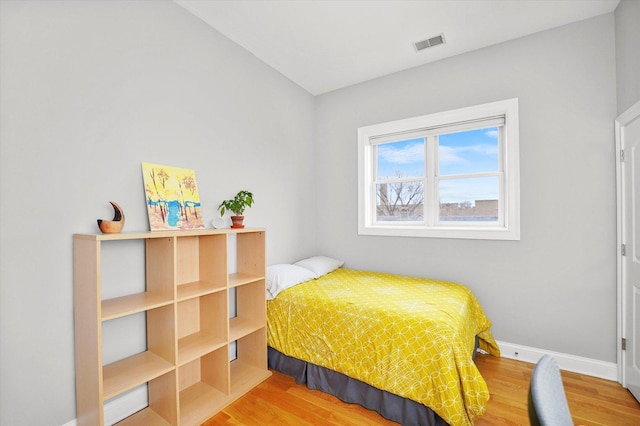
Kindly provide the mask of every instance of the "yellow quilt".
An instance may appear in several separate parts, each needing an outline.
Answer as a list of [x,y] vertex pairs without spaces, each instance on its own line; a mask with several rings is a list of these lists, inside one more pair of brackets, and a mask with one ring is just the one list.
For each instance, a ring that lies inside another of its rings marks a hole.
[[480,337],[480,348],[499,357],[499,349],[490,331],[491,324],[472,292],[463,285],[427,279],[340,268],[315,280],[309,281],[283,291],[273,300],[267,301],[268,345],[286,355],[334,370],[383,390],[420,402],[429,407],[452,426],[473,424],[474,420],[484,413],[489,397],[487,386],[471,358],[475,334]]

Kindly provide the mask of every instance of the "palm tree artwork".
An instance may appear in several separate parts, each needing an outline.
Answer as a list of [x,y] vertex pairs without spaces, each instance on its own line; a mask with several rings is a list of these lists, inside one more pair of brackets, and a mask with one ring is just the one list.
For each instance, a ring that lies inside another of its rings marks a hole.
[[151,231],[164,230],[191,229],[204,228],[199,195],[194,171],[189,169],[146,163],[142,163],[143,179],[145,188],[146,202]]

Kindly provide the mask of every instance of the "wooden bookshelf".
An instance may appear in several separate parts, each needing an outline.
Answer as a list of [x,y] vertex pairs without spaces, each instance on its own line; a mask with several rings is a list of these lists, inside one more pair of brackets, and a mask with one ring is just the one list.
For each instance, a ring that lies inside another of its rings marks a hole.
[[[199,425],[271,375],[267,368],[266,346],[265,255],[265,229],[238,229],[173,231],[112,234],[74,234],[74,277],[76,388],[78,425],[104,425],[104,402],[141,385],[147,384],[149,406],[117,423],[124,425]],[[101,296],[102,276],[101,250],[104,244],[115,244],[127,240],[143,240],[146,254],[140,260],[145,266],[145,291],[102,300]],[[102,325],[106,322],[142,312],[146,313],[146,350],[103,366]],[[229,289],[236,289],[236,317],[229,318]],[[231,254],[236,258],[236,270],[230,274],[228,265]],[[230,345],[236,341],[237,357],[229,361]],[[230,238],[235,238],[236,253],[229,252]]]

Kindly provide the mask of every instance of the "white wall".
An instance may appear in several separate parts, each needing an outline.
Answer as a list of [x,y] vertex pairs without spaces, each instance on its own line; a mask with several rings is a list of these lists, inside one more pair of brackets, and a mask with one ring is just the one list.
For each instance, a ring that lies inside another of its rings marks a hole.
[[[465,283],[475,292],[492,322],[495,338],[503,341],[611,362],[616,361],[615,190],[615,164],[613,122],[616,116],[614,16],[608,14],[349,87],[317,97],[316,172],[318,183],[318,251],[347,260],[346,266],[437,278]],[[357,127],[515,97],[519,98],[520,114],[521,206],[521,238],[520,242],[357,236],[357,158],[356,131]]]
[[637,102],[640,101],[640,53],[640,8],[640,1],[634,0],[622,0],[619,4],[615,11],[616,62],[617,82],[617,103],[618,107],[617,112],[621,114]]
[[206,222],[209,226],[219,202],[241,189],[252,190],[257,204],[245,213],[248,225],[267,227],[268,263],[293,261],[315,249],[315,224],[313,158],[314,98],[303,90],[172,2],[166,1],[0,1],[0,263],[0,425],[61,425],[75,418],[73,337],[72,233],[98,232],[95,220],[112,216],[109,199],[121,204],[127,217],[125,231],[148,230],[140,163],[144,161],[195,169]]

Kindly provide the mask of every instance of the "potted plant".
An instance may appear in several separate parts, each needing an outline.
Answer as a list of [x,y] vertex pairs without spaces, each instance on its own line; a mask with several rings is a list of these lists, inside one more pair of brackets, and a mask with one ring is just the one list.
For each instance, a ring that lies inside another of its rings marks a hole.
[[228,209],[234,214],[231,216],[232,224],[231,228],[244,228],[243,222],[244,218],[243,214],[246,207],[251,207],[254,201],[252,193],[246,190],[242,190],[237,193],[233,199],[225,200],[217,207],[222,217]]

